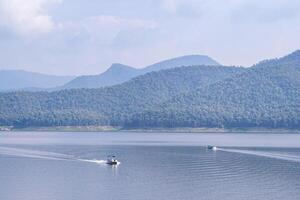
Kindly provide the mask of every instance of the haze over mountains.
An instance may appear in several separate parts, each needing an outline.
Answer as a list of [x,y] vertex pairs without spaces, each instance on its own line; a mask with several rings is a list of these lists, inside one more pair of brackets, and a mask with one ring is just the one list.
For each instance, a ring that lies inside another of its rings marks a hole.
[[122,83],[131,79],[132,78],[149,72],[178,67],[184,66],[203,65],[221,65],[211,58],[207,56],[199,55],[188,55],[167,60],[151,65],[141,69],[137,69],[132,67],[116,63],[111,66],[108,70],[103,73],[98,75],[86,76],[80,76],[61,87],[63,89],[78,88],[97,88],[101,87],[110,86]]
[[165,69],[183,66],[202,65],[218,65],[220,64],[207,56],[197,55],[188,55],[186,56],[178,57],[160,62],[141,69],[134,68],[132,67],[117,63],[112,64],[111,67],[104,72],[98,75],[91,75],[75,77],[76,76],[56,76],[24,71],[20,70],[6,70],[0,71],[0,91],[22,90],[25,91],[52,91],[64,89],[81,88],[97,88],[101,87],[110,86],[122,83],[129,80],[134,77],[153,71],[158,71],[162,69]]
[[122,84],[96,89],[80,89],[64,90],[53,92],[13,92],[0,94],[0,125],[7,125],[19,127],[34,126],[53,126],[102,125],[119,126],[125,128],[189,127],[214,127],[239,128],[256,127],[279,128],[300,128],[300,50],[279,59],[275,59],[262,62],[250,68],[215,66],[190,66],[167,69],[148,73],[134,78]]
[[136,76],[140,75],[139,70],[136,69],[132,67],[116,63],[112,64],[110,68],[101,74],[97,75],[80,76],[60,87],[60,89],[84,88],[93,88],[109,86],[121,83],[126,81]]
[[30,72],[22,70],[0,70],[0,91],[18,90],[22,89],[27,90],[33,90],[38,89],[56,87],[60,86],[66,83],[75,78],[74,76],[57,76],[49,75],[38,73]]

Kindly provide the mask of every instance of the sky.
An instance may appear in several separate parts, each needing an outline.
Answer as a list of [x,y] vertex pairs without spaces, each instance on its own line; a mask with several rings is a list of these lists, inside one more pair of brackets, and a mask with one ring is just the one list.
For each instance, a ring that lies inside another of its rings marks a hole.
[[225,65],[250,66],[263,59],[283,56],[300,48],[300,0],[108,0],[0,0],[0,69],[19,69],[50,74],[65,75],[99,74],[104,71],[113,63],[120,63],[140,68],[168,58],[191,54],[207,55]]

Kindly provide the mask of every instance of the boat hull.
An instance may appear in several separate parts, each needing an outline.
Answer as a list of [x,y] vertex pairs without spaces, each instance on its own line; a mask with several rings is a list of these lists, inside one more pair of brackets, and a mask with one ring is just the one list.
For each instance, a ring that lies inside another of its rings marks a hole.
[[114,162],[108,162],[105,164],[112,165],[117,165],[119,163],[116,161],[112,161]]

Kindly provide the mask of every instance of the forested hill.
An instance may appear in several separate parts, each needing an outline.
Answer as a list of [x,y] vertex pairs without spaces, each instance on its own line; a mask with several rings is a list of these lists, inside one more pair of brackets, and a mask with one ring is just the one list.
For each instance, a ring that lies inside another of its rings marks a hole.
[[134,114],[146,109],[152,109],[171,98],[183,93],[187,93],[197,88],[201,88],[224,79],[241,73],[246,70],[244,68],[215,66],[191,66],[159,71],[146,74],[133,79],[123,84],[101,89],[82,89],[64,90],[50,93],[46,92],[17,92],[0,94],[0,125],[28,126],[42,126],[65,125],[87,125],[91,124],[112,125],[124,125]]
[[0,94],[0,125],[27,126],[87,125],[107,125],[120,126],[128,128],[182,127],[260,127],[283,128],[300,128],[300,51],[294,53],[279,59],[266,61],[250,68],[246,68],[215,66],[197,66],[183,67],[153,72],[137,77],[120,85],[99,89],[77,89],[54,92],[38,92],[34,93],[24,92],[4,93]]
[[286,56],[279,58],[273,59],[269,59],[262,61],[252,67],[255,68],[264,67],[287,66],[299,66],[300,62],[300,50],[298,50]]
[[130,127],[196,127],[243,127],[300,128],[300,65],[275,66],[275,67],[255,68],[246,70],[246,72],[238,75],[195,90],[184,95],[180,95],[160,105],[158,108],[142,112],[132,117],[130,122],[125,126]]
[[295,52],[282,58],[265,61],[248,69],[243,73],[197,89],[193,92],[178,96],[162,104],[155,110],[148,110],[137,114],[131,118],[131,122],[125,125],[129,127],[160,127],[162,126],[173,127],[267,127],[278,128],[276,127],[295,128],[300,128],[300,51]]

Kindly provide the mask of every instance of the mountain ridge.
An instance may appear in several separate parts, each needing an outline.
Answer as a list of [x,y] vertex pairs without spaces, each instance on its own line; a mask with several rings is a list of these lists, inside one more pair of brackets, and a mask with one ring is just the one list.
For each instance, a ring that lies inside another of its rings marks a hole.
[[138,71],[136,69],[129,66],[118,63],[114,63],[113,65],[104,72],[98,75],[89,75],[81,76],[77,77],[64,85],[56,89],[65,89],[84,88],[93,88],[109,86],[121,83],[126,81],[134,77],[139,75]]
[[28,88],[43,88],[56,87],[66,83],[67,82],[73,79],[76,76],[65,76],[51,75],[23,70],[0,70],[0,91],[18,90],[22,90]]
[[284,57],[260,66],[247,68],[219,66],[193,66],[179,67],[151,72],[135,77],[128,81],[113,86],[95,89],[74,89],[51,92],[13,92],[0,94],[0,126],[14,126],[18,127],[39,126],[86,126],[90,125],[115,126],[126,128],[182,128],[186,127],[203,128],[288,128],[300,129],[300,57]]
[[148,66],[140,69],[117,63],[112,64],[111,67],[101,74],[88,76],[80,76],[71,81],[65,85],[61,87],[61,89],[82,88],[96,88],[110,86],[123,83],[129,80],[134,77],[154,71],[159,71],[159,70],[172,68],[184,66],[199,65],[221,65],[211,58],[207,56],[201,55],[185,55],[187,56],[182,56],[170,59],[165,60]]

